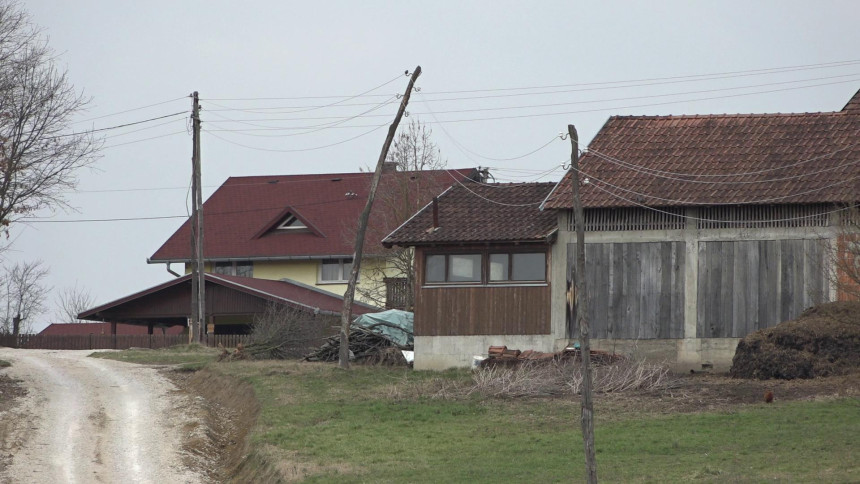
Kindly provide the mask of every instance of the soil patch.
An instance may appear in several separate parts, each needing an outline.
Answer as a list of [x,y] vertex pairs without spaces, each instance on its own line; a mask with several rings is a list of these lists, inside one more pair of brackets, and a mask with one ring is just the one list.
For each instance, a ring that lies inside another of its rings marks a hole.
[[835,302],[821,305],[805,311],[798,319],[782,323],[774,327],[752,333],[739,342],[730,372],[735,378],[780,379],[812,378],[850,373],[860,369],[860,302]]
[[0,474],[10,464],[16,444],[10,437],[13,431],[13,427],[16,422],[8,417],[9,412],[16,407],[18,399],[26,395],[26,390],[19,380],[11,378],[6,375],[0,374]]
[[219,462],[221,467],[204,469],[210,479],[220,482],[227,482],[237,474],[239,468],[247,458],[249,434],[255,424],[260,408],[252,387],[247,383],[202,369],[194,372],[171,370],[166,370],[165,374],[181,390],[193,396],[193,410],[206,425],[192,425],[185,429],[188,435],[183,446],[186,452],[200,462]]

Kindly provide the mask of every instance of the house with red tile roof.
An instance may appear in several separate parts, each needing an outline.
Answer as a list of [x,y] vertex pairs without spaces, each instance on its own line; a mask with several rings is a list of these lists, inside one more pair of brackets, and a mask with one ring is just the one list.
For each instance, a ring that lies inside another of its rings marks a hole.
[[[486,355],[489,345],[554,352],[577,340],[579,331],[567,306],[575,248],[571,182],[579,183],[584,209],[588,317],[593,348],[671,362],[677,370],[728,369],[739,339],[754,331],[795,318],[807,307],[843,296],[836,283],[839,249],[848,243],[844,222],[860,205],[860,91],[840,111],[819,113],[610,117],[582,155],[578,175],[567,174],[555,187],[454,187],[383,240],[385,244],[415,246],[416,252],[415,368],[439,368],[470,365],[473,355]],[[519,282],[514,276],[517,252],[546,260],[545,276]],[[535,205],[534,195],[543,189],[547,195]]]
[[[203,252],[206,269],[206,291],[214,291],[206,299],[208,320],[207,331],[216,333],[246,331],[254,316],[272,302],[289,305],[316,313],[331,314],[339,312],[352,264],[354,241],[359,216],[365,206],[373,172],[327,174],[230,177],[203,204]],[[384,284],[399,280],[400,276],[386,266],[387,251],[381,244],[381,238],[447,186],[468,179],[478,180],[480,175],[476,169],[401,171],[387,164],[380,181],[365,240],[365,253],[359,275],[359,285]],[[168,271],[177,278],[160,285],[86,311],[79,316],[83,319],[141,324],[186,324],[190,305],[189,275],[190,267],[190,222],[186,221],[146,262],[165,264]],[[385,305],[383,301],[358,301],[354,311],[359,314]],[[186,275],[181,277],[170,268],[173,263],[185,265]],[[383,272],[388,280],[380,282],[370,275]]]

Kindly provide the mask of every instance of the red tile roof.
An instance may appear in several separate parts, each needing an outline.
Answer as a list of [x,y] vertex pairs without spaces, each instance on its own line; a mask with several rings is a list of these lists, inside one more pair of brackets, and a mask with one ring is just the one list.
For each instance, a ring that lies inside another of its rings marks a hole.
[[[95,335],[111,335],[111,323],[94,322],[92,323],[57,323],[51,324],[39,333],[41,335],[60,336],[97,334]],[[116,335],[145,335],[149,332],[147,326],[121,323],[117,323]],[[181,334],[184,330],[184,326],[170,326],[165,329],[167,334],[172,335]],[[152,331],[157,335],[163,334],[161,328],[156,328]]]
[[[296,281],[284,280],[271,280],[206,273],[205,278],[207,283],[219,285],[247,294],[275,302],[288,304],[326,313],[341,313],[344,297]],[[190,283],[191,273],[164,283],[88,310],[77,315],[80,319],[97,318],[98,314],[111,309],[183,284],[187,285],[190,294]],[[354,300],[352,307],[352,313],[357,315],[375,311],[379,309]],[[187,310],[190,312],[190,303]]]
[[432,202],[383,240],[386,246],[399,245],[404,246],[472,242],[517,242],[546,240],[557,228],[556,214],[548,211],[539,211],[538,206],[554,187],[554,183],[497,184],[481,184],[469,182],[463,185],[455,185],[438,197],[438,227],[434,230]]
[[[353,252],[353,234],[368,194],[372,173],[341,173],[337,174],[231,177],[204,203],[204,254],[206,259],[236,259],[295,258],[337,256],[351,256]],[[379,241],[403,220],[391,215],[391,204],[384,203],[387,194],[397,197],[396,204],[401,207],[410,207],[409,214],[421,207],[434,195],[458,180],[475,175],[472,169],[384,173],[378,189],[364,250],[369,253],[381,248]],[[190,257],[190,228],[187,220],[150,258],[148,262],[187,261]],[[293,213],[309,227],[307,231],[279,231],[275,229],[288,213]]]
[[[860,200],[860,90],[841,111],[821,113],[671,116],[612,116],[592,141],[581,161],[581,180],[588,179],[588,183],[582,183],[581,197],[585,207],[616,207],[642,204],[654,206],[741,204],[779,204],[853,202]],[[547,208],[572,208],[570,173],[559,184],[545,204]]]

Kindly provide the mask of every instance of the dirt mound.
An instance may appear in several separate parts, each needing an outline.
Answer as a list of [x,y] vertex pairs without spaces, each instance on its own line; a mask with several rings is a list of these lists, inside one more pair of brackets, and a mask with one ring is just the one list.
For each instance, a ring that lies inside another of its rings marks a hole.
[[860,369],[860,302],[834,302],[808,309],[798,319],[782,323],[774,327],[752,333],[739,342],[730,372],[735,378],[777,379],[813,378],[822,376],[841,375]]

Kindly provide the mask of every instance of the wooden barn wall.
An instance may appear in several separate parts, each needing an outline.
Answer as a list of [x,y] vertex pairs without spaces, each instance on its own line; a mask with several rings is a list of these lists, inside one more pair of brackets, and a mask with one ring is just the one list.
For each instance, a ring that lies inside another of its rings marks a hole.
[[829,290],[827,276],[824,266],[827,251],[820,240],[729,241],[699,242],[698,267],[697,337],[743,337],[751,332],[776,325],[780,322],[796,318],[805,308],[827,300]]
[[477,335],[533,335],[550,333],[550,293],[548,286],[538,287],[499,287],[478,286],[474,287],[438,288],[421,289],[416,297],[415,336],[454,336]]
[[[642,339],[684,338],[684,294],[685,242],[653,242],[649,243],[586,243],[586,273],[590,335],[595,338]],[[568,246],[567,274],[569,279],[575,259],[576,244],[571,242]],[[568,314],[568,327],[571,335],[579,336],[579,330],[572,315]]]
[[[550,284],[538,286],[505,286],[477,285],[469,287],[422,287],[421,283],[417,281],[417,289],[415,295],[414,330],[416,336],[458,336],[481,335],[527,335],[550,334],[551,298]],[[424,250],[416,249],[416,280],[423,281]],[[547,259],[549,267],[551,261],[548,252]],[[470,248],[460,248],[460,251],[468,251]]]

